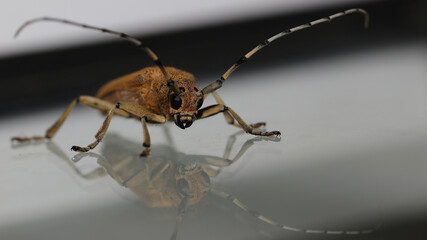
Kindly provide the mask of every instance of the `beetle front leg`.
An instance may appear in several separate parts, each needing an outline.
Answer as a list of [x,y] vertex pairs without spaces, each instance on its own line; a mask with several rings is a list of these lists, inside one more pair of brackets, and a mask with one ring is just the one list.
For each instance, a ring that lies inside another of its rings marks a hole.
[[[233,118],[229,112],[225,111],[223,114],[228,124],[235,126],[239,128],[243,128],[242,127],[240,124],[236,123],[234,118]],[[217,103],[221,105],[225,105],[225,104],[219,95],[214,91],[212,94],[217,102]],[[252,128],[259,128],[266,125],[266,123],[264,122],[258,122],[256,123],[248,125]]]
[[264,132],[249,125],[235,112],[230,108],[226,106],[221,104],[216,104],[218,105],[212,105],[207,107],[200,110],[199,111],[197,117],[199,119],[206,118],[217,114],[222,112],[226,112],[230,114],[238,123],[244,131],[253,135],[266,136],[274,136],[274,135],[278,136],[282,134],[278,131]]
[[279,136],[281,135],[280,131],[276,131],[264,132],[258,129],[256,129],[252,127],[243,121],[243,119],[236,113],[231,108],[227,108],[227,110],[237,121],[240,124],[244,131],[253,135],[266,136]]
[[113,106],[108,113],[106,118],[98,131],[95,135],[95,138],[96,140],[87,146],[85,147],[76,146],[76,145],[71,147],[72,152],[73,151],[82,152],[86,152],[95,148],[103,139],[107,131],[111,121],[112,116],[114,115],[114,111],[116,110],[117,106]]
[[129,102],[119,102],[108,112],[107,116],[102,125],[98,131],[95,135],[95,141],[85,147],[73,146],[70,150],[81,152],[86,152],[95,148],[103,139],[107,131],[112,117],[116,111],[123,111],[133,116],[141,118],[142,127],[143,127],[144,140],[143,145],[144,149],[140,156],[148,156],[150,152],[150,138],[146,122],[163,123],[166,121],[165,117],[152,113],[143,107],[137,104]]

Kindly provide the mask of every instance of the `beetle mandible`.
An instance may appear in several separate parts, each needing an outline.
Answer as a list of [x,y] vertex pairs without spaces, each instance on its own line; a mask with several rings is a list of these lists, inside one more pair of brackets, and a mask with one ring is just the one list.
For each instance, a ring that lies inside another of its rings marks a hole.
[[[247,124],[236,112],[225,104],[215,90],[219,89],[230,75],[257,52],[274,41],[291,33],[317,25],[351,13],[360,13],[364,15],[364,27],[368,28],[369,16],[365,9],[353,8],[285,30],[267,39],[240,58],[218,79],[200,90],[196,89],[194,76],[190,73],[171,67],[165,67],[154,52],[140,41],[128,35],[123,33],[63,19],[50,17],[42,17],[27,21],[15,33],[16,38],[24,28],[31,24],[42,21],[53,21],[99,31],[114,35],[131,42],[147,53],[156,66],[148,67],[113,80],[101,87],[96,96],[80,96],[72,101],[61,116],[46,132],[45,136],[23,137],[13,137],[12,141],[22,142],[49,139],[53,137],[65,120],[76,103],[82,104],[99,110],[107,115],[103,123],[95,136],[95,141],[85,147],[73,146],[71,150],[81,152],[86,152],[95,148],[103,139],[108,129],[112,116],[117,115],[125,117],[135,118],[141,121],[144,136],[143,145],[143,150],[140,156],[148,156],[150,152],[150,137],[146,123],[164,123],[168,121],[174,121],[177,126],[183,129],[190,127],[195,120],[209,117],[222,112],[228,123],[243,129],[247,133],[262,136],[280,136],[280,131],[263,131],[258,129],[266,123]],[[218,104],[202,108],[203,101],[211,92]]]

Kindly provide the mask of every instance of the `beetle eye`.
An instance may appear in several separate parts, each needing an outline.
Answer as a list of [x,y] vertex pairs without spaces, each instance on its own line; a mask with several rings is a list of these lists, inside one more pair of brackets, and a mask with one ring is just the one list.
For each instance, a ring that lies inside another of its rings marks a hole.
[[197,105],[197,109],[200,109],[203,104],[203,98],[202,98],[198,100]]
[[209,175],[206,175],[208,174],[202,171],[202,174],[201,174],[206,184],[209,185],[210,183],[210,179]]
[[177,183],[179,191],[185,195],[188,195],[189,191],[189,185],[188,181],[183,178],[179,179]]
[[171,101],[171,107],[176,110],[180,108],[182,104],[182,99],[179,97],[175,95],[172,95],[171,98],[170,103]]

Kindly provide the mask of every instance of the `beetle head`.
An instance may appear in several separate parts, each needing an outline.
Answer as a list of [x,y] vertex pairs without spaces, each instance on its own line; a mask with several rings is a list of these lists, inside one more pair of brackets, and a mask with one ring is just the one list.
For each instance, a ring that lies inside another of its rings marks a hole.
[[180,93],[178,94],[171,92],[169,96],[170,109],[170,113],[173,117],[175,124],[179,127],[183,129],[190,127],[196,119],[196,114],[198,113],[198,109],[202,106],[203,102],[203,96],[194,85],[194,82],[179,82],[178,85],[179,85]]
[[176,186],[179,192],[186,197],[188,197],[190,201],[197,202],[200,200],[209,189],[210,183],[210,177],[203,170],[200,165],[194,163],[192,164],[187,164],[179,166],[177,170],[176,181]]

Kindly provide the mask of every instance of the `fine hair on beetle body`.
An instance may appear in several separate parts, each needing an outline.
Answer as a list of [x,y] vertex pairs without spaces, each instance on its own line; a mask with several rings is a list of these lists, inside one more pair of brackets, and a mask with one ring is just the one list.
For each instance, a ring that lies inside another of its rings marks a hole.
[[[103,139],[107,131],[113,115],[138,119],[141,123],[144,137],[143,144],[143,150],[140,156],[149,156],[151,142],[147,123],[159,124],[172,121],[181,129],[189,128],[195,120],[206,118],[222,112],[228,123],[242,129],[247,133],[260,136],[280,136],[280,131],[267,131],[260,129],[266,123],[260,122],[248,124],[231,108],[226,104],[216,92],[236,69],[260,50],[276,40],[297,31],[312,27],[319,24],[329,22],[337,18],[353,13],[361,13],[364,17],[364,25],[367,29],[369,22],[369,15],[365,10],[358,8],[352,8],[280,32],[265,40],[240,58],[219,78],[199,90],[196,86],[194,77],[191,73],[172,67],[165,67],[156,53],[143,43],[127,34],[64,19],[49,17],[43,17],[30,20],[24,23],[15,34],[15,38],[29,25],[37,22],[46,21],[56,22],[94,30],[117,36],[132,43],[145,52],[153,62],[155,66],[145,68],[110,81],[100,88],[96,96],[79,96],[72,101],[60,117],[46,132],[45,136],[23,137],[13,137],[12,141],[22,142],[35,141],[52,138],[68,116],[74,106],[78,103],[97,109],[106,114],[105,120],[95,135],[95,141],[84,147],[74,146],[70,150],[81,152],[86,152],[96,147]],[[213,95],[217,103],[203,108],[203,101],[209,94]]]

